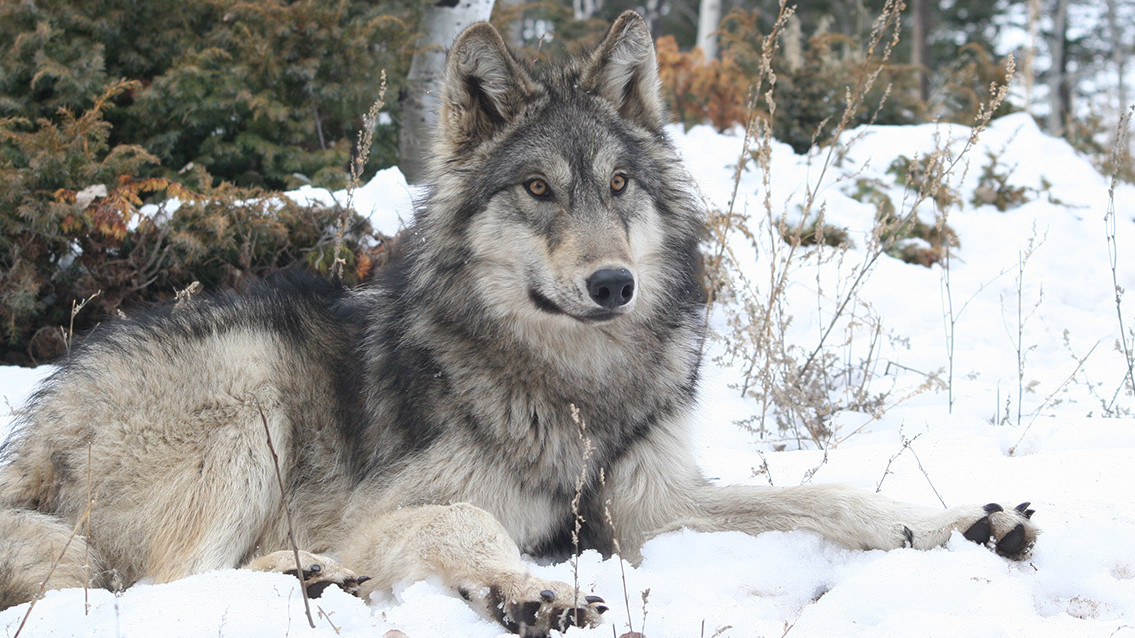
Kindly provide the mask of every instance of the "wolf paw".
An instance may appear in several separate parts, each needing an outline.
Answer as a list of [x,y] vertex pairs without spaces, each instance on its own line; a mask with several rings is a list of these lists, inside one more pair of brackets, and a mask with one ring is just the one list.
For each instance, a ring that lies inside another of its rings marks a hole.
[[1011,509],[1007,509],[996,503],[991,503],[984,506],[981,512],[974,515],[971,523],[959,525],[959,529],[963,529],[963,535],[968,540],[992,547],[999,555],[1016,560],[1021,560],[1026,557],[1034,544],[1039,530],[1030,520],[1035,511],[1029,508],[1030,502],[1024,502]]
[[299,559],[302,566],[302,574],[298,571],[294,552],[287,550],[274,552],[257,558],[248,563],[245,568],[257,571],[277,572],[297,576],[303,583],[309,598],[319,598],[327,587],[336,585],[349,594],[358,595],[359,585],[371,579],[366,576],[359,576],[330,557],[303,551],[299,551]]
[[[601,624],[602,616],[608,609],[603,599],[597,596],[581,596],[569,584],[557,582],[530,583],[514,595],[510,596],[499,586],[490,586],[483,600],[489,613],[508,630],[527,638],[546,638],[553,630],[561,632],[572,626],[591,627]],[[470,594],[462,589],[462,595],[470,599]]]

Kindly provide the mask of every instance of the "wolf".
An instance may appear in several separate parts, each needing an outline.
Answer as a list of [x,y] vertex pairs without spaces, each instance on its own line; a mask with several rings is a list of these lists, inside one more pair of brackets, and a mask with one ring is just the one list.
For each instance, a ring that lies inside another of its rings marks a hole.
[[931,548],[947,542],[954,529],[1012,559],[1025,555],[1038,534],[1027,506],[976,505],[937,510],[894,501],[877,494],[829,484],[791,487],[713,486],[701,475],[688,442],[705,334],[705,295],[699,279],[699,230],[703,221],[695,188],[667,134],[653,42],[643,19],[630,11],[617,19],[595,50],[558,65],[517,58],[488,23],[469,26],[448,52],[428,193],[411,226],[408,253],[377,282],[352,290],[298,275],[283,276],[244,293],[197,298],[100,327],[35,391],[5,446],[0,481],[0,608],[28,601],[46,588],[162,582],[209,570],[242,566],[295,573],[314,594],[333,584],[364,596],[402,580],[436,577],[508,629],[528,637],[602,621],[604,600],[531,574],[521,556],[557,556],[579,545],[634,559],[645,540],[670,530],[808,530],[853,549]]

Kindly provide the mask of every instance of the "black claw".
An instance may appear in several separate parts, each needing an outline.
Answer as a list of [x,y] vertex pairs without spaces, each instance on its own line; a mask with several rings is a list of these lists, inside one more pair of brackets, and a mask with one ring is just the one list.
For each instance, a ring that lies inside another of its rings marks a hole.
[[600,615],[605,614],[609,609],[607,606],[603,605],[597,605],[595,609]]
[[335,584],[331,581],[321,581],[313,584],[307,587],[307,595],[309,599],[319,598],[328,587]]
[[996,552],[1000,555],[1010,557],[1020,554],[1025,549],[1026,541],[1026,534],[1023,524],[1019,524],[996,543]]
[[1030,502],[1023,502],[1015,507],[1016,511],[1027,519],[1031,519],[1032,515],[1036,512],[1032,509],[1028,509]]
[[990,503],[984,506],[984,511],[988,514],[996,512],[1001,512],[1005,510],[1000,504],[996,503]]
[[1031,509],[1029,509],[1022,513],[1022,514],[1025,518],[1031,520],[1031,519],[1034,513],[1035,515],[1035,510]]
[[545,602],[550,603],[555,601],[557,597],[555,593],[551,590],[543,590],[540,594],[541,599]]
[[963,534],[966,539],[981,544],[986,544],[990,539],[992,535],[992,527],[988,515],[979,519],[968,529]]
[[604,599],[598,596],[593,595],[585,596],[585,601],[590,604],[601,603],[605,603]]
[[361,576],[356,579],[354,579],[354,583],[362,585],[361,584],[368,581],[372,579],[372,577],[366,576]]
[[910,528],[904,525],[903,530],[905,538],[906,538],[907,546],[913,548],[914,546],[914,540],[913,533]]

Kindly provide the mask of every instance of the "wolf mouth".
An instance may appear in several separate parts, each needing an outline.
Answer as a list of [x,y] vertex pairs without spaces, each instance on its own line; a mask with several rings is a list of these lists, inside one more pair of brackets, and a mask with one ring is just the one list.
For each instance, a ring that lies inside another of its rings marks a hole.
[[545,295],[534,288],[529,288],[528,295],[532,303],[543,312],[555,315],[563,315],[584,323],[603,323],[614,319],[626,313],[600,309],[595,310],[582,315],[566,311]]

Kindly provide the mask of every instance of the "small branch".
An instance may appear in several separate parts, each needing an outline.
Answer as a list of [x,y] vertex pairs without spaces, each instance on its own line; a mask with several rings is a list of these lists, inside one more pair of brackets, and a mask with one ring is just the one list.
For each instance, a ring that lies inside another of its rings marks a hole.
[[278,456],[274,448],[268,423],[265,413],[258,399],[253,397],[255,404],[260,415],[265,432],[268,447],[272,457],[277,480],[281,493],[281,503],[285,513],[288,530],[288,536],[296,563],[297,577],[300,582],[300,588],[307,618],[312,629],[316,628],[310,607],[309,601],[303,577],[303,567],[300,559],[298,547],[296,543],[290,508],[286,499],[286,493],[280,469]]
[[880,493],[882,484],[885,479],[891,472],[890,468],[893,462],[905,452],[909,450],[911,454],[914,458],[919,469],[927,481],[930,487],[944,508],[948,508],[946,503],[934,485],[927,472],[921,463],[920,459],[912,446],[913,442],[919,438],[922,434],[920,433],[911,438],[907,438],[900,433],[902,448],[888,460],[884,473],[877,484],[876,489],[876,493]]
[[[1135,361],[1127,339],[1121,304],[1123,289],[1118,282],[1117,267],[1118,251],[1116,237],[1116,215],[1114,201],[1122,152],[1127,146],[1126,141],[1130,122],[1135,106],[1125,111],[1119,122],[1112,150],[1113,173],[1108,190],[1108,204],[1105,220],[1108,250],[1117,316],[1119,323],[1119,339],[1127,368],[1120,390],[1126,382],[1135,392]],[[1111,412],[1120,393],[1119,389],[1106,409]]]
[[576,423],[579,429],[579,436],[583,451],[580,473],[575,487],[575,491],[571,504],[571,511],[573,515],[574,523],[572,534],[572,541],[573,551],[571,560],[573,575],[573,591],[574,595],[573,606],[578,607],[580,591],[579,587],[578,566],[580,551],[580,533],[584,519],[580,511],[583,490],[586,482],[590,460],[594,448],[586,432],[586,424],[580,416],[577,406],[573,403],[570,407],[572,420]]
[[29,606],[19,626],[13,636],[13,638],[18,638],[21,632],[28,620],[38,600],[43,597],[49,582],[55,570],[64,557],[71,543],[78,534],[78,532],[88,521],[94,502],[93,500],[89,500],[86,508],[81,516],[74,526],[73,530],[63,548],[52,564],[47,575],[41,583],[39,590],[35,597],[30,601]]
[[1014,455],[1018,447],[1033,425],[1043,409],[1051,402],[1052,398],[1072,380],[1082,367],[1086,361],[1092,354],[1100,342],[1096,342],[1085,356],[1079,360],[1076,367],[1070,375],[1051,393],[1046,398],[1033,414],[1031,419],[1018,440],[1008,451],[1009,456]]

